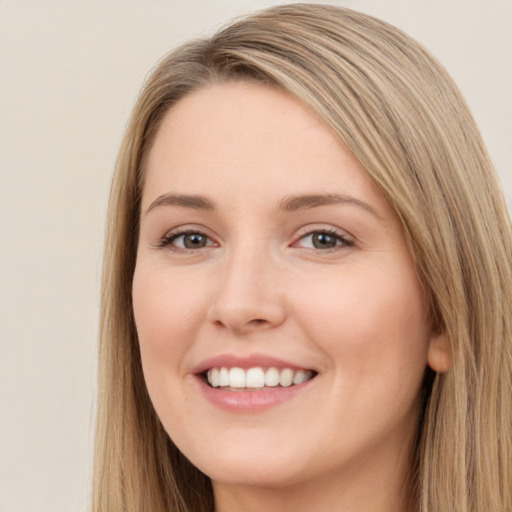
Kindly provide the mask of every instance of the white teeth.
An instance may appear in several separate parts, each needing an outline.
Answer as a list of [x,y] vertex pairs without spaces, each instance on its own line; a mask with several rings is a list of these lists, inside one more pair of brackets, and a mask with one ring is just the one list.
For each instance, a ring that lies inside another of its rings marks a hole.
[[224,367],[208,369],[207,376],[207,380],[212,387],[220,387],[243,388],[260,389],[264,387],[277,387],[275,386],[287,387],[303,383],[309,380],[313,377],[313,372],[308,370],[295,370],[288,368],[279,370],[272,366],[265,371],[260,367],[250,368],[246,370],[236,367],[229,368]]
[[262,388],[265,384],[265,374],[261,368],[252,368],[246,371],[246,387],[253,388]]
[[292,385],[293,381],[294,374],[293,370],[289,369],[283,369],[280,374],[279,381],[280,385],[284,387],[288,387],[288,386]]
[[279,372],[277,368],[271,367],[266,371],[265,376],[265,385],[269,387],[274,387],[278,385],[279,383]]
[[220,367],[219,378],[219,386],[229,386],[229,372],[227,368],[223,367],[221,369]]
[[307,371],[301,370],[300,370],[296,372],[293,378],[293,384],[295,385],[300,384],[307,381],[308,379],[306,372]]
[[211,372],[211,381],[212,387],[218,387],[219,385],[219,371],[217,368],[213,368]]
[[234,367],[229,370],[229,386],[235,388],[241,388],[246,387],[246,380],[245,371],[240,368]]

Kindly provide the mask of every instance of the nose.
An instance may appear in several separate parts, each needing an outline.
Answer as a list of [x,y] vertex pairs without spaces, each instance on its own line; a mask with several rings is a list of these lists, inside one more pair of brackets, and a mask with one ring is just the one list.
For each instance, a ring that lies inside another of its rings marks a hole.
[[264,330],[279,326],[285,321],[286,313],[282,290],[279,284],[279,271],[269,255],[265,256],[261,248],[247,247],[243,250],[233,251],[218,275],[218,283],[207,317],[209,321],[232,332],[237,335],[244,335],[255,331]]

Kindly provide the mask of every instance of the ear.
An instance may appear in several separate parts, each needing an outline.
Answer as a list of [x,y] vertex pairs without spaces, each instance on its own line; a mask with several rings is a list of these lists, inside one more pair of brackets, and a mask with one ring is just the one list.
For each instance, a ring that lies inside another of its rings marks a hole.
[[446,335],[444,333],[434,332],[429,342],[427,362],[430,368],[434,371],[440,373],[444,373],[451,369],[453,362],[451,347]]

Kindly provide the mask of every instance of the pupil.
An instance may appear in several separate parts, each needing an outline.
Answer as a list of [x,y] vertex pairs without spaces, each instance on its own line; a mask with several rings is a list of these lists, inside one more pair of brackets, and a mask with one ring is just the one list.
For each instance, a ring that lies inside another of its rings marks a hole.
[[194,234],[189,234],[184,237],[184,246],[187,248],[193,248],[191,249],[205,247],[206,244],[206,240],[204,236],[200,234],[195,233],[197,234],[192,233]]
[[337,242],[336,238],[331,235],[324,233],[315,233],[312,240],[314,247],[320,249],[331,248],[335,247]]

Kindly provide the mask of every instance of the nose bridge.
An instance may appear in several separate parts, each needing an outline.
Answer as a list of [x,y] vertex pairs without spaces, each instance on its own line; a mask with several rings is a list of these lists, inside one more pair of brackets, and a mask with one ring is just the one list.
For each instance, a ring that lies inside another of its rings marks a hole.
[[210,320],[231,330],[241,333],[259,328],[265,328],[278,325],[284,320],[285,314],[284,305],[278,287],[277,281],[278,269],[267,242],[260,240],[248,240],[242,237],[228,249],[222,270],[219,274],[218,285],[210,311]]

